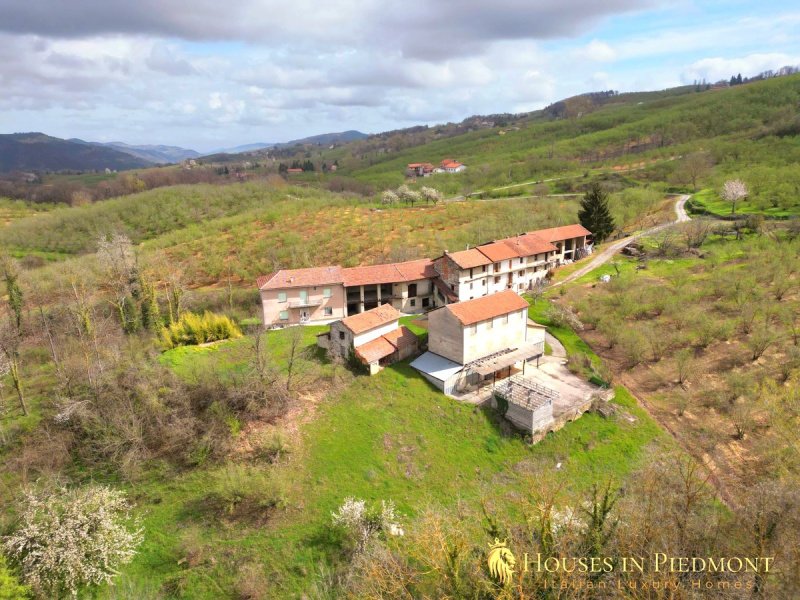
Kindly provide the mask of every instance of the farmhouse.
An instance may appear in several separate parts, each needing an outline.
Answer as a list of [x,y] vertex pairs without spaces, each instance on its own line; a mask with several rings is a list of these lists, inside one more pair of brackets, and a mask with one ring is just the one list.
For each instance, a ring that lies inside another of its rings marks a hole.
[[[550,269],[556,265],[556,257],[557,247],[534,233],[528,233],[511,238],[507,238],[458,252],[447,253],[434,260],[434,268],[445,286],[458,301],[469,300],[509,289],[520,293],[533,287],[535,283],[544,279]],[[451,301],[443,290],[437,289],[437,300],[441,305]]]
[[409,177],[426,177],[431,175],[434,171],[434,166],[430,163],[408,163],[406,170],[406,175]]
[[317,336],[317,345],[326,349],[329,355],[345,361],[355,358],[368,367],[370,375],[375,374],[387,365],[415,354],[418,346],[417,337],[408,328],[399,325],[400,312],[389,304],[384,304],[367,311],[335,322],[331,324],[330,331]]
[[263,321],[265,325],[288,325],[327,322],[345,317],[344,302],[345,295],[340,266],[284,270],[256,279],[261,298]]
[[554,257],[558,264],[563,264],[568,261],[576,260],[592,253],[592,246],[588,240],[591,232],[578,223],[570,225],[539,230],[532,232],[542,239],[555,245],[556,252]]
[[418,313],[431,309],[433,300],[433,285],[431,280],[437,275],[429,258],[412,261],[342,269],[342,276],[346,294],[347,306],[347,314],[352,315],[368,310],[387,302],[404,313]]
[[452,159],[445,159],[440,162],[440,167],[444,172],[451,173],[458,173],[464,171],[466,168],[466,166],[459,162]]
[[487,243],[458,252],[446,252],[437,258],[350,268],[335,266],[288,270],[282,270],[257,280],[262,302],[263,323],[267,328],[299,324],[326,323],[366,311],[387,303],[403,313],[421,313],[448,304],[475,299],[510,289],[519,293],[529,290],[546,277],[549,271],[559,265],[591,253],[590,232],[576,224],[531,232]]
[[434,385],[448,395],[457,396],[476,391],[515,374],[524,374],[527,364],[544,354],[544,328],[537,326],[529,327],[527,316],[528,302],[510,289],[492,295],[448,305],[430,312],[428,318],[428,351],[410,364]]

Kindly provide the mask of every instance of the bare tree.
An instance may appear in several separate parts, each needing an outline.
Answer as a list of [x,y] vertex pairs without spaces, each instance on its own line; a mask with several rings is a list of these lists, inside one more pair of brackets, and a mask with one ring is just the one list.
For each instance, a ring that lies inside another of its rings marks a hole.
[[133,245],[130,239],[122,234],[116,233],[111,236],[104,235],[99,238],[97,254],[99,262],[106,272],[108,285],[112,294],[111,302],[117,312],[123,328],[126,332],[135,329],[136,316],[131,314],[131,293],[138,280],[136,258]]
[[706,176],[710,170],[713,164],[711,157],[708,152],[702,151],[698,151],[687,155],[682,162],[683,171],[686,177],[691,183],[694,192],[697,192],[698,186],[698,180]]

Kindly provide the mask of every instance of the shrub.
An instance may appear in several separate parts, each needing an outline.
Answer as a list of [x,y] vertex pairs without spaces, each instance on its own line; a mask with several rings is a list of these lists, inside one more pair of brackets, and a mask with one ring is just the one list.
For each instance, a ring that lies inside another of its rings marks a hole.
[[206,498],[214,508],[232,515],[241,515],[249,513],[263,513],[286,505],[286,495],[282,485],[273,478],[270,473],[259,467],[233,463],[229,463],[216,473],[210,483],[210,490],[207,494]]
[[380,534],[403,535],[403,531],[398,523],[398,516],[393,502],[381,501],[381,507],[368,508],[365,501],[351,497],[346,498],[338,510],[332,513],[332,522],[334,526],[343,529],[354,544],[357,553],[363,552],[371,540]]
[[68,593],[75,597],[82,586],[109,583],[118,572],[119,567],[131,561],[142,538],[141,528],[130,530],[126,525],[130,520],[128,504],[123,493],[104,486],[91,485],[83,488],[71,489],[62,488],[40,494],[30,490],[25,494],[21,509],[20,523],[15,532],[4,540],[5,551],[20,565],[25,579],[37,592],[52,597],[59,597]]
[[202,316],[189,312],[183,313],[178,321],[162,329],[162,342],[166,349],[170,349],[178,346],[193,345],[241,337],[242,333],[236,324],[226,316],[205,311]]
[[8,568],[4,556],[0,554],[0,600],[21,600],[29,597],[29,588],[21,584],[15,574]]

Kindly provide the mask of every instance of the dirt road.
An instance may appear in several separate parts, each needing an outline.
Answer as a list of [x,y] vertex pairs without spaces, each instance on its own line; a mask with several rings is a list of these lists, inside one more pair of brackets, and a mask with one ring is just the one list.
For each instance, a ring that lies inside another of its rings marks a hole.
[[686,212],[685,208],[685,204],[691,195],[682,195],[676,200],[675,207],[676,218],[673,222],[660,225],[638,232],[632,235],[614,242],[609,246],[593,256],[589,262],[560,282],[554,283],[552,287],[556,287],[573,281],[583,276],[609,261],[615,254],[640,237],[653,234],[677,223],[687,222],[691,219]]

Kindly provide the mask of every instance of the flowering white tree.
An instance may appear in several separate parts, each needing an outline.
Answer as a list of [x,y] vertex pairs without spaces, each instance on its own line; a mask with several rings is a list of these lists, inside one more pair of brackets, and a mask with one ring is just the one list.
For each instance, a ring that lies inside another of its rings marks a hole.
[[343,528],[355,541],[357,553],[365,550],[370,540],[382,533],[397,536],[404,536],[404,531],[398,522],[399,516],[392,501],[382,501],[380,510],[368,510],[365,500],[348,497],[338,509],[332,513],[332,519],[334,526]]
[[721,193],[721,197],[732,204],[731,214],[735,214],[736,202],[748,196],[748,190],[746,184],[742,181],[738,179],[733,180],[729,180],[724,183]]
[[397,194],[391,190],[387,190],[383,192],[381,199],[383,204],[390,205],[397,203],[399,199]]
[[423,199],[427,202],[431,203],[436,204],[442,199],[442,195],[440,191],[434,188],[424,186],[420,189],[420,193]]
[[421,199],[420,193],[414,190],[412,190],[406,185],[402,185],[397,189],[396,193],[400,200],[410,204],[413,206],[415,203]]
[[19,563],[25,581],[41,594],[50,597],[59,597],[69,594],[76,598],[81,587],[110,581],[118,572],[119,567],[131,561],[142,538],[142,529],[134,524],[133,531],[126,526],[130,519],[130,508],[123,493],[104,486],[91,485],[83,488],[71,489],[61,488],[54,491],[39,493],[28,491],[25,495],[19,526],[13,534],[5,538],[3,546],[8,556]]

